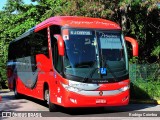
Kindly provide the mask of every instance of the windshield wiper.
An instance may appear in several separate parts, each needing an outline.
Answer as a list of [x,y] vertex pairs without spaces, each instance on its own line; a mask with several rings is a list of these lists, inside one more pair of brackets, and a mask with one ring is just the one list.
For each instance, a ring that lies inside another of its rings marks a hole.
[[111,69],[107,63],[105,63],[105,67],[107,67],[109,71],[112,75],[115,81],[118,81],[118,78],[117,77]]
[[[96,70],[100,68],[93,68],[95,69],[91,70],[87,76],[88,77],[86,77],[81,81],[84,82],[88,82],[89,81],[89,77],[90,79],[96,71]],[[107,63],[105,61],[105,65],[103,66],[107,67],[107,68],[112,75],[115,81],[117,82],[118,80],[117,76],[115,74],[111,69]],[[94,64],[95,64],[95,63],[94,62]]]
[[89,78],[91,78],[97,69],[98,69],[100,68],[95,68],[91,71],[90,71],[89,75],[87,77],[83,77],[85,78],[81,81],[84,82],[88,82]]
[[101,56],[102,60],[101,58],[102,67],[104,67],[108,69],[108,70],[112,75],[115,81],[118,81],[118,78],[117,77],[114,73],[106,62],[105,60],[106,60],[102,54]]
[[[91,78],[97,69],[100,69],[98,68],[94,68],[94,69],[90,71],[88,75],[82,79],[82,82],[86,82],[90,79],[88,78]],[[94,66],[97,61],[96,60],[94,61],[92,66]]]

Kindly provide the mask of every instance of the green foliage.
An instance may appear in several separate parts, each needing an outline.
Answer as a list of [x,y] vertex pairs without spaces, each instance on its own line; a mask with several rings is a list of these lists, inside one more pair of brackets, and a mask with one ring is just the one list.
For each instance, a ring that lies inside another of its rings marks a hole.
[[159,40],[159,36],[160,32],[158,27],[159,25],[159,21],[160,11],[159,11],[157,6],[158,0],[147,0],[143,2],[135,2],[137,1],[132,2],[131,6],[131,10],[130,11],[129,10],[127,15],[129,19],[129,22],[130,26],[128,30],[127,35],[132,36],[133,36],[138,40],[139,46],[139,62],[143,61],[146,62],[154,62],[158,59],[153,59],[153,57],[149,55],[153,52],[153,48],[158,45],[160,45]]
[[160,98],[160,82],[152,81],[144,82],[143,83],[141,79],[139,79],[137,80],[133,82],[132,82],[131,86],[132,84],[131,91],[131,99],[140,99],[144,100],[148,99],[159,100]]
[[160,59],[160,45],[156,47],[155,47],[151,54],[152,55],[157,57],[157,59]]
[[128,61],[131,63],[137,63],[138,61],[138,57],[133,57]]

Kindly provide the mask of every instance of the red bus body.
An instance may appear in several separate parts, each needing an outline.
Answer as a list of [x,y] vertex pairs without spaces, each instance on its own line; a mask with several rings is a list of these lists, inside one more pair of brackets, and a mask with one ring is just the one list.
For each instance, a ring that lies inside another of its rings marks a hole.
[[[86,89],[87,87],[93,89],[91,90],[82,90],[74,92],[74,90],[70,90],[69,91],[67,87],[64,86],[70,86],[70,84],[74,84],[74,82],[65,78],[55,70],[53,63],[51,45],[51,37],[50,26],[54,25],[68,28],[72,28],[95,29],[100,29],[104,30],[105,29],[114,31],[115,30],[121,30],[120,26],[113,22],[106,20],[96,18],[78,17],[72,17],[68,16],[64,17],[52,17],[48,19],[34,27],[34,28],[33,32],[37,32],[45,28],[47,28],[48,39],[49,57],[47,57],[43,54],[39,54],[35,56],[36,63],[41,63],[36,65],[39,70],[37,74],[37,80],[35,83],[34,87],[31,88],[26,86],[19,76],[12,69],[12,65],[8,64],[8,81],[9,89],[13,90],[14,86],[14,81],[16,81],[17,92],[19,93],[39,99],[44,100],[44,90],[46,85],[48,86],[50,93],[50,99],[51,103],[59,105],[65,107],[89,107],[112,106],[120,106],[127,105],[129,102],[129,98],[130,96],[129,91],[129,87],[128,87],[130,83],[129,78],[121,80],[121,81],[110,83],[99,83],[94,86],[94,84],[90,83],[76,82],[75,84],[80,84]],[[59,47],[58,46],[59,53],[63,55],[64,50],[64,46],[63,39],[58,43]],[[136,49],[137,53],[133,54],[138,56],[138,47],[134,49]],[[126,90],[120,90],[125,87],[127,86]],[[31,80],[27,80],[28,84]],[[62,34],[59,35],[62,36]]]

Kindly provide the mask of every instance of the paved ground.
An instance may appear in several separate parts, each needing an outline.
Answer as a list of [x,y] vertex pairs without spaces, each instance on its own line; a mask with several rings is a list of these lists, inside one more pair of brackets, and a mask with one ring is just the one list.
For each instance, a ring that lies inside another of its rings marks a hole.
[[[8,91],[0,91],[0,96],[2,96],[2,101],[0,101],[0,111],[10,111],[14,112],[18,111],[20,112],[25,111],[23,112],[29,111],[27,112],[34,111],[36,112],[41,111],[40,114],[42,114],[42,116],[53,116],[51,117],[47,117],[47,119],[47,120],[50,119],[67,120],[65,119],[81,120],[82,118],[87,120],[90,119],[95,120],[110,119],[117,120],[125,119],[123,120],[132,119],[141,119],[139,120],[146,119],[153,119],[150,117],[126,117],[129,116],[141,116],[142,114],[146,114],[150,113],[157,114],[160,116],[160,112],[156,112],[159,111],[160,111],[160,105],[146,104],[129,104],[128,106],[120,107],[115,107],[95,108],[89,108],[69,109],[65,109],[63,108],[61,109],[57,112],[51,112],[53,113],[48,112],[48,108],[46,104],[42,101],[35,99],[23,96],[23,98],[21,99],[15,99],[13,94],[14,93],[7,90]],[[6,119],[17,120],[22,118],[18,118],[14,117],[15,118],[3,118],[1,119]],[[39,120],[39,118],[33,118],[31,119],[38,120]],[[158,120],[159,118],[160,117],[155,117],[154,119],[156,119]],[[29,119],[27,118],[23,118],[23,120],[25,119]],[[27,114],[29,113],[24,113]],[[46,119],[46,118],[42,118],[45,119]]]

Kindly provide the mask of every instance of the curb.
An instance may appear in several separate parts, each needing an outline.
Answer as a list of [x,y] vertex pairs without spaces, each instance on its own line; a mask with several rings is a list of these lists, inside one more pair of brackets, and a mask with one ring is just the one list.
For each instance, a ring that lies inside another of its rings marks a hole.
[[159,101],[158,99],[157,104],[160,105],[160,100]]
[[160,100],[130,100],[131,103],[138,103],[151,104],[155,104],[160,105]]
[[0,91],[11,91],[8,89],[0,89]]

